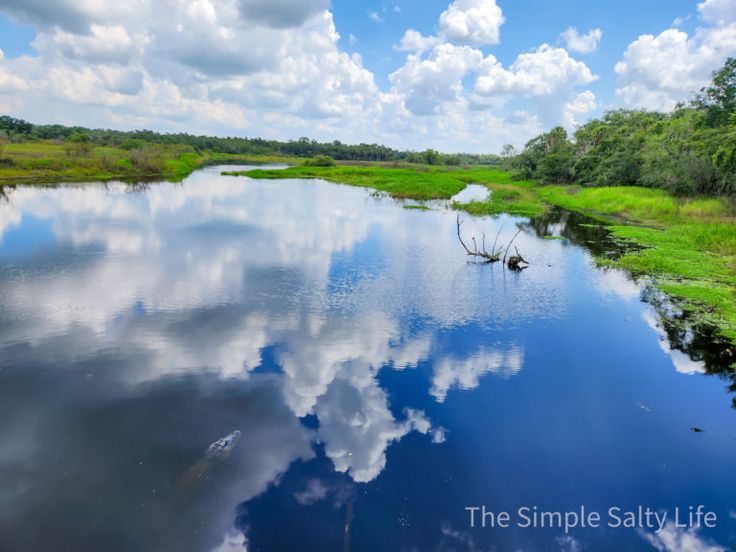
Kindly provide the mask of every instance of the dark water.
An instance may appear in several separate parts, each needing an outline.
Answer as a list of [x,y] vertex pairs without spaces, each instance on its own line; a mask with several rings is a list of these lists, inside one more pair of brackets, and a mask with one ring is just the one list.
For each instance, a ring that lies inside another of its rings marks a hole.
[[[469,262],[457,241],[453,211],[417,211],[359,189],[311,181],[260,182],[222,176],[212,167],[182,183],[127,187],[121,184],[5,189],[0,210],[0,551],[79,550],[237,550],[260,551],[427,551],[725,550],[736,546],[736,430],[729,374],[712,352],[705,363],[694,349],[684,353],[653,307],[640,300],[643,288],[620,273],[596,269],[589,251],[610,249],[603,232],[559,212],[543,220],[466,218],[464,232],[493,236],[502,224],[506,241],[522,225],[517,244],[532,266],[521,274]],[[521,528],[518,507],[551,511],[599,511],[602,528]],[[635,509],[640,506],[670,515],[663,530],[608,527],[608,508]],[[671,524],[674,509],[699,505],[717,515],[716,527],[691,530]],[[511,528],[471,528],[467,508],[485,505],[488,511],[511,513]],[[207,446],[237,429],[243,434],[229,458],[206,460]],[[545,234],[567,234],[568,240],[541,240]]]

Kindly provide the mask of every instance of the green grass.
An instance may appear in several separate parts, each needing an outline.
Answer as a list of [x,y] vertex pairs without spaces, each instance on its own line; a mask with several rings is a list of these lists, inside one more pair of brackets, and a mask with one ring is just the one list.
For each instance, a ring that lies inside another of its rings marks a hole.
[[93,147],[86,151],[76,154],[65,145],[52,142],[25,142],[5,145],[0,163],[0,184],[11,184],[19,182],[42,183],[91,181],[116,179],[131,180],[145,178],[159,178],[176,181],[184,178],[200,167],[214,164],[292,162],[292,158],[272,156],[255,156],[208,153],[197,153],[180,146],[149,146],[143,152],[137,151],[133,152],[114,147]]
[[605,221],[617,216],[618,223],[607,227],[616,238],[638,245],[643,249],[629,252],[615,261],[601,261],[606,264],[613,264],[634,274],[652,276],[664,292],[682,300],[687,308],[696,313],[706,322],[717,325],[726,337],[736,341],[736,219],[732,206],[726,200],[715,198],[676,198],[663,191],[633,187],[587,188],[552,186],[537,188],[538,196],[547,202],[568,209],[585,213]]
[[381,167],[365,167],[345,166],[325,167],[297,166],[282,170],[271,171],[265,170],[257,170],[242,172],[226,172],[222,174],[243,175],[258,179],[317,178],[333,182],[356,186],[369,187],[389,194],[393,197],[422,200],[439,199],[447,199],[461,191],[467,185],[455,173],[443,169],[423,167],[416,169]]
[[475,215],[491,215],[507,213],[525,216],[535,216],[545,211],[545,205],[534,195],[532,182],[513,182],[508,173],[491,168],[479,167],[392,166],[386,165],[358,166],[340,165],[335,167],[298,166],[276,171],[265,171],[261,170],[225,172],[223,174],[261,179],[316,178],[338,183],[372,188],[389,194],[393,197],[421,200],[448,199],[463,190],[467,184],[473,183],[487,186],[492,192],[487,200],[454,205],[458,208]]
[[537,193],[540,198],[549,203],[573,210],[585,212],[592,215],[611,215],[637,221],[642,221],[652,224],[669,224],[689,220],[712,220],[731,216],[730,208],[723,200],[712,198],[675,198],[662,190],[636,187],[608,187],[582,188],[574,186],[549,186],[537,188]]

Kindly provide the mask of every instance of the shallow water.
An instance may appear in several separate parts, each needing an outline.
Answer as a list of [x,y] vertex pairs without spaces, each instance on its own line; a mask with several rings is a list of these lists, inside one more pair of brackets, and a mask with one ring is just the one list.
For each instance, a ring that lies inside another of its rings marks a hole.
[[[0,550],[234,550],[247,538],[247,550],[500,550],[668,550],[668,541],[736,547],[736,432],[728,377],[713,377],[714,368],[674,347],[654,308],[641,301],[642,287],[619,272],[596,269],[590,253],[612,249],[602,232],[561,213],[531,222],[523,218],[465,219],[464,234],[511,237],[519,224],[524,230],[515,242],[532,266],[522,273],[470,262],[457,242],[454,211],[410,211],[394,200],[372,196],[368,190],[313,181],[261,181],[221,176],[211,167],[178,184],[163,183],[131,187],[117,183],[5,189],[0,212]],[[670,512],[701,504],[718,515],[716,528],[691,531],[668,524],[663,531],[616,528],[471,528],[467,506],[514,513],[520,506],[552,511],[599,510],[645,508]],[[243,432],[229,458],[206,459],[208,445],[236,430]],[[545,240],[540,236],[557,234],[569,239]]]

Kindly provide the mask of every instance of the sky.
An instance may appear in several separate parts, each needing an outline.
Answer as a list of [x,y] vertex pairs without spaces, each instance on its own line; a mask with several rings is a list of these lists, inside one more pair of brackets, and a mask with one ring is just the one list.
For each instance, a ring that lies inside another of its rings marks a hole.
[[163,131],[285,139],[312,138],[322,141],[375,142],[402,149],[497,153],[506,142],[521,148],[530,137],[559,124],[571,131],[591,118],[615,108],[670,110],[708,82],[710,74],[736,53],[736,0],[620,0],[616,2],[513,0],[0,0],[0,112],[35,122],[123,129],[146,128]]

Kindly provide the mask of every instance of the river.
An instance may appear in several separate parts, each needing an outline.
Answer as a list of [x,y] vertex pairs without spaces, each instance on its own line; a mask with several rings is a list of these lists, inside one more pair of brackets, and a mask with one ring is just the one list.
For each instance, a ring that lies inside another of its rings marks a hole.
[[[464,237],[487,235],[507,242],[520,227],[515,244],[531,265],[521,273],[470,261],[456,237],[456,213],[439,203],[426,212],[360,188],[303,180],[261,181],[219,175],[221,168],[210,166],[179,183],[124,184],[117,183],[4,188],[0,210],[0,551],[117,550],[380,551],[723,550],[736,546],[736,432],[731,381],[715,360],[681,346],[647,296],[646,286],[617,271],[597,268],[591,253],[615,249],[601,229],[559,211],[544,219],[464,217]],[[601,513],[601,527],[521,527],[520,509],[556,512],[581,511]],[[609,527],[609,510],[638,511],[639,506],[669,515],[662,529]],[[714,527],[693,530],[673,524],[674,510],[700,506],[718,516]],[[470,526],[474,507],[510,514],[509,527]],[[206,459],[207,446],[238,429],[242,435],[227,458]]]

